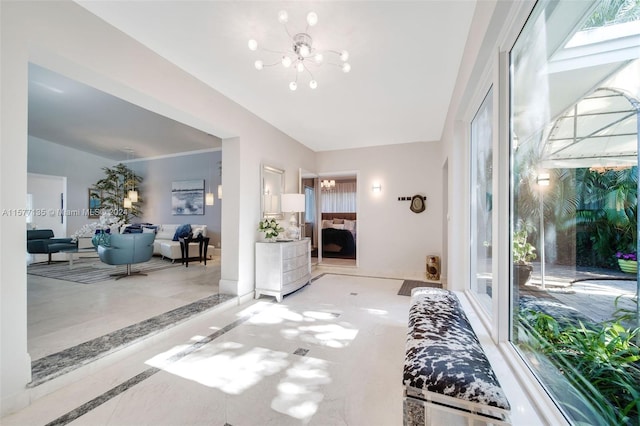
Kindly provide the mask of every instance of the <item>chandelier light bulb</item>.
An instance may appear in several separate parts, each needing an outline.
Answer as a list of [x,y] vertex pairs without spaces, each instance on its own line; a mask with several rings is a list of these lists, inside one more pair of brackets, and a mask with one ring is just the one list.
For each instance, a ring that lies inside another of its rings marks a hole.
[[297,88],[297,83],[295,82],[290,82],[289,87],[291,91],[295,91]]
[[344,63],[342,67],[343,72],[346,73],[350,72],[351,68],[350,64],[346,63]]
[[340,59],[343,61],[347,61],[349,57],[349,55],[348,51],[344,50],[343,50],[340,55]]
[[318,17],[316,13],[314,12],[309,12],[307,16],[307,23],[312,27],[316,25],[318,21]]
[[309,46],[305,45],[301,45],[300,48],[300,55],[304,57],[305,57],[309,56],[310,52],[310,50]]
[[314,59],[317,64],[321,64],[323,61],[323,55],[321,53],[317,53],[314,58]]
[[296,68],[298,72],[303,72],[305,68],[304,64],[301,61],[297,63]]
[[282,65],[286,68],[290,67],[292,63],[292,61],[290,57],[285,55],[282,59]]
[[288,13],[284,10],[283,10],[278,13],[278,21],[282,24],[284,24],[288,22]]
[[258,45],[257,41],[254,39],[250,39],[248,42],[248,46],[251,51],[255,51],[257,49]]
[[259,60],[256,60],[254,64],[255,68],[258,70],[262,70],[263,68],[263,61]]
[[309,84],[310,88],[312,89],[316,89],[317,87],[317,81],[315,80],[311,80]]

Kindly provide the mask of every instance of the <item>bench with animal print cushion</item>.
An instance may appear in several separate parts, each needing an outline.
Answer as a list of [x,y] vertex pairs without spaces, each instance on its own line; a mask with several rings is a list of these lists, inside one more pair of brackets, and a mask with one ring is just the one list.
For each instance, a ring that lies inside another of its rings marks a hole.
[[417,288],[412,291],[403,379],[404,390],[404,425],[440,424],[441,420],[434,420],[438,413],[447,412],[449,416],[458,415],[493,424],[509,424],[509,403],[475,334],[455,294],[447,290],[431,288]]

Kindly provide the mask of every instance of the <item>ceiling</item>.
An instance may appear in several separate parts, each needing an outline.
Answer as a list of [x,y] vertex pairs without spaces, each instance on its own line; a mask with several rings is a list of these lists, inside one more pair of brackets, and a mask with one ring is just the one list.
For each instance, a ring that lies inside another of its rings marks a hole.
[[[435,140],[440,140],[475,6],[475,0],[443,1],[425,0],[421,1],[298,1],[294,2],[256,1],[120,1],[116,2],[78,1],[80,5],[311,149],[320,151]],[[76,139],[82,139],[79,148],[116,159],[122,156],[123,143],[145,157],[211,148],[211,136],[191,134],[178,123],[170,121],[169,127],[187,135],[180,147],[175,147],[176,136],[154,123],[154,114],[85,86],[72,101],[58,102],[54,111],[51,107],[58,93],[45,86],[58,87],[45,81],[39,84],[32,81],[30,88],[30,133],[32,124],[34,135],[55,142],[73,145]],[[312,10],[319,16],[318,24],[308,30],[316,49],[349,50],[350,74],[326,63],[312,71],[319,87],[313,91],[301,77],[297,91],[289,91],[288,84],[295,72],[280,65],[257,71],[253,64],[257,58],[267,63],[278,61],[280,55],[248,50],[247,43],[251,37],[267,49],[286,50],[290,45],[284,28],[277,20],[279,10],[287,10],[289,15],[288,29],[292,34],[306,30],[306,13]],[[134,131],[142,128],[156,132],[146,136]],[[67,96],[76,96],[76,92],[70,89]],[[97,127],[102,134],[92,136]],[[42,78],[47,70],[39,69]]]

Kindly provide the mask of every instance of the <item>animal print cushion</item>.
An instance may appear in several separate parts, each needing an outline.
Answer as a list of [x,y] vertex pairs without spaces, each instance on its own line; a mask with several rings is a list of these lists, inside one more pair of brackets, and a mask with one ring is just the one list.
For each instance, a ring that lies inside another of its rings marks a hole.
[[472,402],[508,410],[510,406],[474,332],[455,294],[447,290],[426,288],[413,293],[409,319],[409,324],[403,382],[406,386]]

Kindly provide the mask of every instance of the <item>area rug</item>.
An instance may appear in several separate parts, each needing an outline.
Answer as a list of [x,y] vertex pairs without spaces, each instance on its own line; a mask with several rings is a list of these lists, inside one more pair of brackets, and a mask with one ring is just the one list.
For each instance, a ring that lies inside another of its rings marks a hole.
[[[122,265],[114,267],[104,264],[95,258],[74,260],[73,268],[69,268],[68,262],[59,262],[50,264],[42,263],[29,265],[27,268],[27,273],[33,275],[85,284],[92,284],[103,281],[116,279],[109,274],[126,272],[126,265]],[[169,260],[165,260],[158,257],[154,257],[146,262],[132,265],[132,270],[146,273],[165,269],[182,265],[179,262],[173,263]]]
[[411,296],[412,289],[419,287],[423,287],[442,288],[442,284],[438,283],[428,282],[413,280],[404,280],[402,285],[399,290],[397,294],[404,296]]

